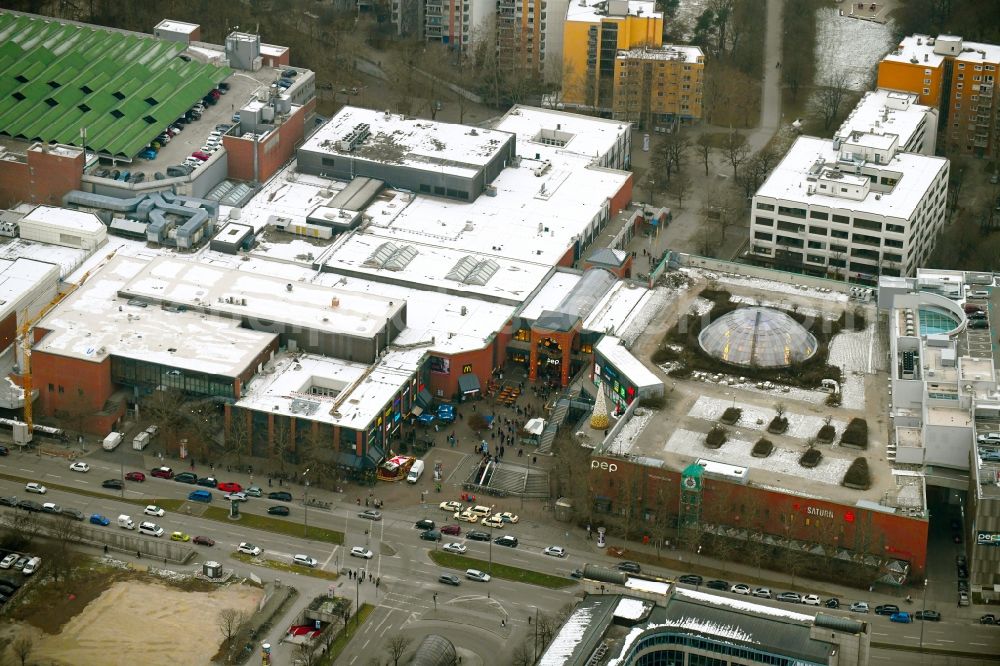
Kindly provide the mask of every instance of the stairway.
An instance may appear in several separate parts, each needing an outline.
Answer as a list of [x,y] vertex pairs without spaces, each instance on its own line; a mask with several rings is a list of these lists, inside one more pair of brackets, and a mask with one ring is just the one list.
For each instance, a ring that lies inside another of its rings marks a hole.
[[550,495],[549,478],[547,473],[540,470],[529,470],[525,480],[523,494],[525,497],[544,498],[548,498]]
[[551,455],[551,447],[559,428],[565,420],[569,409],[570,404],[568,400],[564,399],[559,399],[550,417],[540,440],[537,450],[537,454],[542,455]]

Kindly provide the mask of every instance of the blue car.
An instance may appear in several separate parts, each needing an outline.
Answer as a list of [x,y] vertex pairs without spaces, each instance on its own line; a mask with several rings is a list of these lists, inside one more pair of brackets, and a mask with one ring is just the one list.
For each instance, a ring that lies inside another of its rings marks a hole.
[[205,490],[197,490],[190,493],[188,497],[188,500],[208,503],[212,501],[212,492]]
[[148,160],[152,160],[156,158],[157,154],[156,150],[150,147],[145,149],[139,153],[138,157]]
[[94,514],[90,516],[89,523],[102,526],[107,526],[110,524],[110,520],[102,515],[98,514]]
[[910,613],[906,612],[899,612],[893,613],[890,617],[890,622],[903,623],[910,623],[913,621]]
[[455,410],[453,405],[447,404],[439,404],[437,411],[437,419],[444,423],[451,423],[455,421]]
[[420,424],[427,425],[431,425],[435,419],[435,415],[432,413],[424,412],[417,419]]

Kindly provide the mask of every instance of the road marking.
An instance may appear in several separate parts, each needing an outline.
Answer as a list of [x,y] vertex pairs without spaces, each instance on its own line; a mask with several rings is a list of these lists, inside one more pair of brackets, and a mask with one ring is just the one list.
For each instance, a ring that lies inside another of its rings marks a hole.
[[983,643],[971,642],[968,644],[973,645],[980,646],[984,646],[984,647],[988,645],[988,644]]
[[338,551],[341,546],[335,546],[327,558],[324,562],[321,568],[325,569]]
[[873,632],[873,635],[882,636],[887,636],[890,634],[884,633]]
[[955,641],[954,640],[944,639],[937,639],[937,642],[944,642],[951,643],[955,643]]

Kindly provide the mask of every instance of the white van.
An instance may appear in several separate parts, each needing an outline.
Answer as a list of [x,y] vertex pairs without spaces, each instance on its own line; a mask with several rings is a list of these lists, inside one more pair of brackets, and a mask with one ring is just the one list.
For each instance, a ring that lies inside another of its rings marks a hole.
[[121,528],[131,530],[136,528],[134,522],[130,516],[123,514],[118,516],[117,525]]
[[118,446],[122,441],[124,437],[123,433],[117,432],[112,432],[105,437],[103,441],[102,448],[107,451],[111,451],[118,447]]
[[32,557],[25,565],[22,571],[24,575],[31,575],[37,571],[40,565],[41,561],[41,557]]
[[407,482],[411,484],[417,483],[425,468],[425,464],[423,460],[416,460],[413,464],[407,476]]
[[164,532],[163,528],[160,527],[154,523],[150,522],[143,522],[139,524],[138,533],[156,537],[160,537]]
[[142,451],[149,443],[150,439],[150,435],[147,431],[142,431],[135,436],[133,440],[133,450],[137,450]]

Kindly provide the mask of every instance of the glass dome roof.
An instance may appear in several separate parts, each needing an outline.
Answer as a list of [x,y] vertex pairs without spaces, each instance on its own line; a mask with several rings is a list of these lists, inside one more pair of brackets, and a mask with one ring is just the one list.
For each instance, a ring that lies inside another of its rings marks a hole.
[[810,359],[817,349],[817,342],[814,336],[788,315],[773,309],[758,307],[738,308],[722,316],[704,328],[699,335],[699,344],[705,352],[727,363],[749,367],[784,367]]

